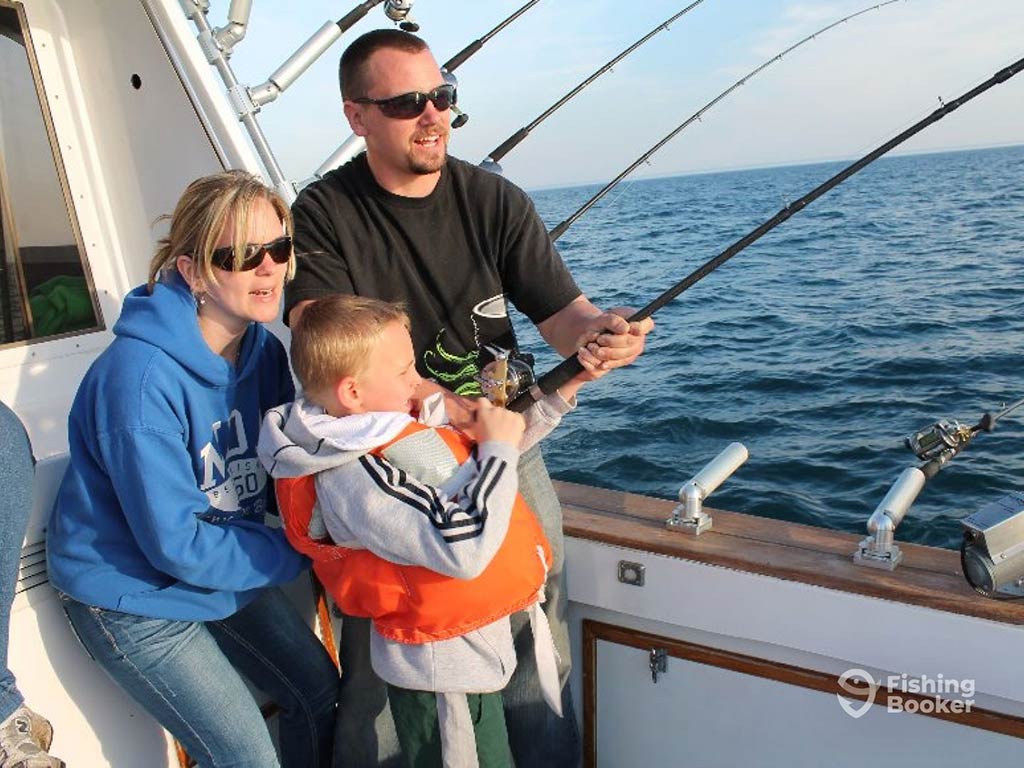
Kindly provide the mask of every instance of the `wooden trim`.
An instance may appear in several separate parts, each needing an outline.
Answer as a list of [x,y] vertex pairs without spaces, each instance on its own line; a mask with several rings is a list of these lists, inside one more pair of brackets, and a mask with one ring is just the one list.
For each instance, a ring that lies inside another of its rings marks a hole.
[[[597,641],[601,640],[643,650],[662,647],[672,657],[827,693],[839,694],[845,697],[866,700],[871,690],[866,684],[858,684],[854,693],[840,686],[838,676],[828,673],[669,638],[630,628],[584,619],[582,623],[583,664],[582,673],[583,695],[583,751],[585,768],[594,768],[597,763]],[[897,697],[907,709],[907,702],[917,702],[913,714],[945,720],[961,725],[1024,739],[1024,718],[974,707],[968,712],[957,713],[920,710],[920,702],[942,701],[941,697],[911,693],[880,686],[876,701],[881,697]],[[845,685],[854,686],[853,680]]]
[[899,542],[905,561],[893,572],[855,565],[851,558],[865,534],[855,534],[707,508],[713,519],[713,528],[699,537],[667,529],[664,524],[676,505],[671,501],[564,482],[554,482],[563,508],[564,529],[567,536],[744,571],[841,591],[885,599],[1010,624],[1024,625],[1024,601],[996,601],[979,596],[965,582],[956,551]]

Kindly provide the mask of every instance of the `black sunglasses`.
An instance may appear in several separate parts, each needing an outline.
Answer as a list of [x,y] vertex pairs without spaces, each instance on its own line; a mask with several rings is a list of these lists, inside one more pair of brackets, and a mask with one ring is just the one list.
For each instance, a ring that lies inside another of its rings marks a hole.
[[217,248],[212,251],[210,261],[213,266],[223,270],[241,272],[254,270],[263,262],[265,254],[269,254],[276,265],[288,263],[292,253],[292,238],[286,235],[264,244],[249,243],[245,247],[241,264],[235,269],[235,245]]
[[412,119],[422,114],[429,100],[438,111],[446,111],[457,103],[457,91],[455,86],[450,84],[443,84],[428,92],[411,92],[384,99],[374,99],[366,97],[351,99],[355,103],[376,105],[384,116],[395,119]]

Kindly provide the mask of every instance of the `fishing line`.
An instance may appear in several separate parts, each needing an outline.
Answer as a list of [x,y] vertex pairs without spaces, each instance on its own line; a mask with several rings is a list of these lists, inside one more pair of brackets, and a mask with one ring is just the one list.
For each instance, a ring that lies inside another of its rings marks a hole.
[[576,221],[626,177],[677,135],[693,123],[701,119],[704,114],[734,91],[764,70],[796,49],[835,27],[864,14],[904,0],[889,0],[858,11],[833,22],[813,32],[766,61],[746,74],[706,104],[649,149],[566,219],[548,232],[552,241],[556,241]]
[[[500,174],[502,170],[499,161],[528,136],[532,130],[604,73],[610,71],[613,66],[663,30],[667,30],[669,25],[702,3],[705,0],[696,0],[663,22],[598,69],[526,126],[518,130],[493,150],[489,154],[479,165],[489,171]],[[893,3],[898,0],[888,0]]]
[[[1000,70],[987,80],[958,97],[947,102],[924,118],[848,166],[797,200],[785,206],[774,216],[741,238],[653,300],[629,318],[628,322],[637,322],[649,317],[683,292],[808,205],[894,148],[991,88],[1008,80],[1024,69],[1024,57]],[[508,405],[511,410],[522,411],[543,394],[550,394],[584,369],[574,354],[539,379],[535,385],[517,395]]]

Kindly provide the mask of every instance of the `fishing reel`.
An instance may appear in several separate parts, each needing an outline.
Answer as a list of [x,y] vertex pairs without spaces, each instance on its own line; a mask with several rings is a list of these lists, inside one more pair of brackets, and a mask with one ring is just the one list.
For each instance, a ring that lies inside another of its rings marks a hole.
[[419,25],[411,16],[412,7],[414,0],[386,0],[383,10],[388,19],[398,23],[400,29],[407,32],[414,33],[420,29]]
[[[456,129],[460,128],[467,123],[470,116],[453,103],[450,107],[453,117],[450,124],[452,129]],[[458,85],[457,76],[442,67],[441,73],[445,83],[452,86],[457,89]]]
[[931,461],[947,455],[954,455],[967,445],[974,436],[974,431],[956,420],[944,419],[905,438],[905,444],[921,461]]
[[533,359],[532,355],[488,347],[495,359],[483,368],[477,379],[485,396],[496,406],[503,407],[510,401],[534,385],[536,381],[533,369]]

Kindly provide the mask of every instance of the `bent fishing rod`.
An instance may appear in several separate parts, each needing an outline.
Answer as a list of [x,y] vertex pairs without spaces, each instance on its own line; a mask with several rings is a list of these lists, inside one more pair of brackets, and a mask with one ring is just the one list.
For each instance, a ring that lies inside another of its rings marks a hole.
[[813,32],[755,68],[739,79],[698,110],[644,153],[588,200],[566,219],[549,231],[549,237],[555,242],[576,221],[605,196],[617,185],[670,141],[694,122],[700,120],[703,115],[726,97],[758,74],[796,49],[828,31],[859,16],[903,0],[888,0],[863,9],[835,21]]
[[[457,81],[452,72],[483,47],[483,45],[539,2],[539,0],[530,0],[484,35],[468,45],[442,65],[441,71],[446,83],[457,86]],[[362,137],[351,134],[314,172],[314,176],[304,182],[303,186],[323,177],[328,172],[346,163],[365,149],[365,142]],[[459,128],[468,122],[469,116],[453,104],[452,109],[454,117],[451,123],[453,129]],[[389,0],[389,4],[401,7],[411,6],[411,0]],[[367,4],[376,4],[382,0],[367,0]],[[394,18],[389,13],[388,18]]]
[[669,28],[669,25],[703,2],[705,0],[696,0],[689,5],[667,19],[594,72],[527,125],[521,128],[496,147],[479,165],[490,172],[501,174],[500,160],[527,137],[531,131],[603,74],[611,70],[613,66],[644,44],[658,33]]
[[[811,203],[902,143],[991,88],[1008,80],[1024,69],[1024,57],[1000,70],[987,80],[951,101],[945,102],[936,110],[845,168],[797,200],[788,204],[772,217],[706,262],[627,319],[631,323],[646,319],[719,267]],[[536,383],[520,392],[509,402],[509,409],[519,412],[525,411],[533,401],[553,392],[584,369],[574,354],[538,379]]]

